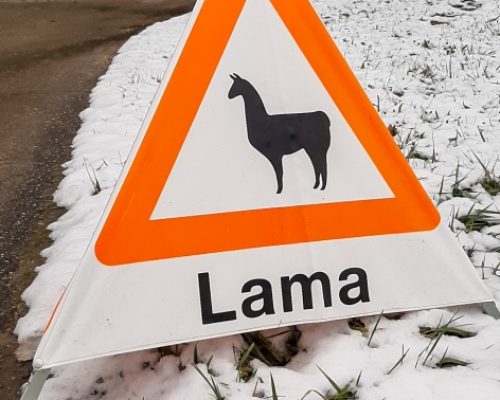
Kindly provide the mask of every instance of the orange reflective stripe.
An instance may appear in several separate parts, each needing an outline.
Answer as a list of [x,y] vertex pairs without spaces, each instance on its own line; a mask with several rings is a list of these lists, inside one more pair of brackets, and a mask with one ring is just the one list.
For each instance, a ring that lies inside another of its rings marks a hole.
[[63,290],[63,291],[59,296],[57,301],[45,326],[43,330],[44,332],[44,334],[48,330],[57,311],[64,295],[66,291],[67,290]]

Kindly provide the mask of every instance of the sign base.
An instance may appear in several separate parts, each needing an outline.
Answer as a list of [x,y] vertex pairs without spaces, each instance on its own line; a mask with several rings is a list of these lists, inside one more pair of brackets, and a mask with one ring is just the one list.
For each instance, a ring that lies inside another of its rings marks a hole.
[[500,312],[498,308],[497,307],[495,302],[488,302],[486,303],[482,303],[481,306],[483,312],[491,316],[496,319],[500,319]]
[[43,369],[39,370],[34,370],[31,375],[29,381],[23,386],[22,391],[21,400],[37,400],[50,373],[50,369]]

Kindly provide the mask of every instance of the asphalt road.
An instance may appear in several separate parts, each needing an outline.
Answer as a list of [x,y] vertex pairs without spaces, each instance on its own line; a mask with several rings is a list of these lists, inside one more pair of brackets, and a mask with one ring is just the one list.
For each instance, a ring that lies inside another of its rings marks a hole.
[[0,399],[5,400],[18,399],[18,389],[27,378],[31,368],[30,362],[19,362],[15,359],[16,339],[12,333],[17,319],[27,311],[19,296],[34,278],[34,268],[44,262],[38,253],[51,244],[45,227],[63,212],[52,204],[52,195],[62,177],[61,164],[70,159],[71,143],[80,123],[78,114],[87,107],[89,91],[95,86],[97,78],[105,71],[117,49],[128,37],[154,22],[185,12],[192,8],[194,0],[104,0],[0,1]]

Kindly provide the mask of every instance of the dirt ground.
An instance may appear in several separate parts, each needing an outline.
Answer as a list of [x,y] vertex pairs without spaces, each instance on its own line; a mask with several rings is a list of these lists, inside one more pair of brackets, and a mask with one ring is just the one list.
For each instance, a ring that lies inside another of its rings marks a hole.
[[87,107],[89,91],[95,86],[97,78],[105,71],[117,49],[128,37],[154,22],[185,12],[192,8],[194,0],[106,0],[0,1],[0,400],[17,400],[20,385],[25,382],[31,369],[30,362],[19,362],[15,359],[16,339],[12,332],[18,318],[27,311],[19,296],[34,278],[34,267],[43,263],[39,252],[50,245],[46,226],[64,212],[53,205],[52,195],[62,177],[61,164],[70,159],[70,145],[80,122],[77,114]]

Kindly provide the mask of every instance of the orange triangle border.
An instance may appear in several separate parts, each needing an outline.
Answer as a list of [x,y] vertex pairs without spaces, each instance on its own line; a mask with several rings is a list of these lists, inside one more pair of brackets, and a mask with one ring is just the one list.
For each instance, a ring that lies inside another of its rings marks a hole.
[[296,206],[154,220],[150,218],[200,106],[230,37],[247,0],[205,0],[155,112],[95,244],[95,255],[104,266],[118,266],[132,263],[239,250],[337,239],[428,231],[435,229],[440,221],[439,213],[420,184],[377,113],[308,0],[269,0],[336,105],[394,194],[395,198]]

